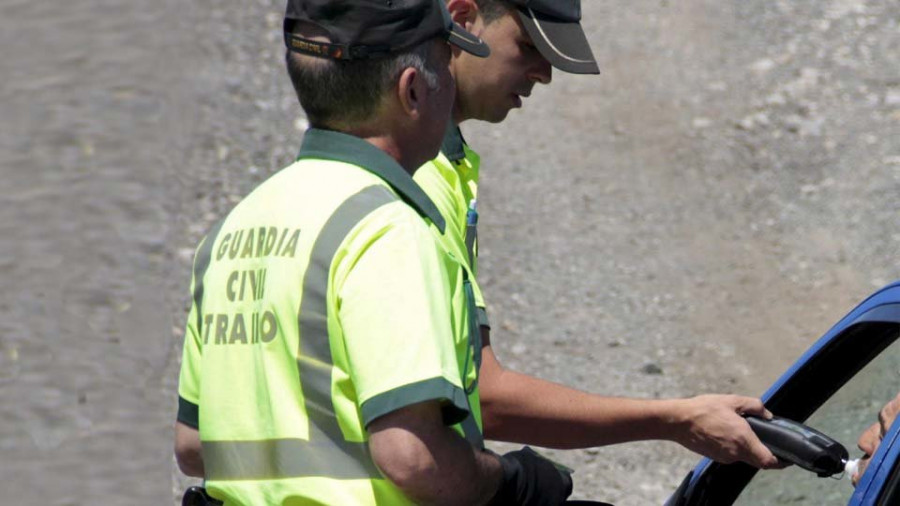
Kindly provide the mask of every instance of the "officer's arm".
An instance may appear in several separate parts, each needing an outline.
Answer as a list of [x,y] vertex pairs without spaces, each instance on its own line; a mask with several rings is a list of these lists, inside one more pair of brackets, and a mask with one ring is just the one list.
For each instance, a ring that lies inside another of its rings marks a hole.
[[369,445],[373,460],[385,476],[417,504],[429,505],[462,504],[482,505],[488,503],[498,491],[502,476],[502,470],[498,457],[478,450],[443,423],[439,404],[435,400],[409,406],[382,416],[371,422],[368,427],[370,435]]
[[178,465],[180,469],[185,475],[200,478],[204,478],[204,468],[199,432],[195,429],[180,422],[176,422],[175,427],[175,454]]
[[485,437],[492,440],[515,442],[554,448],[583,448],[643,440],[670,440],[681,444],[691,450],[721,462],[743,461],[757,467],[768,468],[777,466],[777,460],[756,437],[741,414],[769,415],[758,399],[727,395],[700,396],[688,399],[672,399],[656,400],[610,397],[592,394],[505,369],[499,363],[491,348],[489,330],[482,326],[483,358],[479,379],[481,403]]

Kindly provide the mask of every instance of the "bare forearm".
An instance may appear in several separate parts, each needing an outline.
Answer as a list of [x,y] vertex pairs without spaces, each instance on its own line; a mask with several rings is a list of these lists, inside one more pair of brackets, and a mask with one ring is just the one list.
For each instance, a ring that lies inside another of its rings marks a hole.
[[501,465],[497,457],[489,453],[477,450],[462,438],[453,433],[453,440],[443,448],[435,448],[435,465],[427,474],[425,479],[413,480],[405,492],[415,499],[417,504],[432,506],[455,505],[459,504],[484,505],[488,504],[498,491],[502,475]]
[[202,455],[202,450],[198,431],[180,422],[176,422],[175,429],[175,452],[177,462],[180,469],[185,475],[200,478],[204,478],[204,465]]
[[490,346],[489,332],[483,332],[484,349],[480,383],[485,436],[491,439],[567,449],[607,445],[638,440],[668,440],[676,442],[691,450],[723,463],[742,461],[761,468],[770,468],[778,465],[778,461],[753,433],[742,415],[771,416],[759,399],[729,395],[704,395],[686,399],[651,400],[599,396],[503,369],[497,361]]
[[432,448],[428,448],[434,461],[400,479],[392,480],[413,501],[424,506],[447,506],[460,504],[487,505],[499,489],[502,472],[500,463],[496,456],[475,449],[463,439],[452,432],[443,442],[432,441]]
[[673,426],[675,421],[667,418],[673,411],[672,401],[642,400],[599,396],[515,372],[500,368],[490,377],[482,376],[481,389],[485,436],[489,439],[568,449],[608,445],[630,441],[654,439],[674,439]]
[[375,421],[371,426],[370,446],[373,457],[385,476],[417,504],[441,506],[455,504],[467,504],[480,505],[487,504],[497,492],[503,474],[498,457],[491,454],[477,450],[441,422],[439,409],[435,406],[424,405],[408,408]]

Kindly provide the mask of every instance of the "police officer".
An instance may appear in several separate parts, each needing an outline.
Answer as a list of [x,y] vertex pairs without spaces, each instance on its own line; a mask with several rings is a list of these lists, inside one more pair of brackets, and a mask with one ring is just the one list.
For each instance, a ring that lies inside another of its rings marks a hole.
[[441,0],[289,0],[285,18],[288,71],[312,128],[306,132],[298,161],[274,175],[239,203],[200,243],[193,262],[192,305],[188,318],[180,379],[175,448],[178,464],[186,474],[203,477],[209,496],[191,495],[200,502],[249,505],[302,504],[560,504],[572,490],[569,476],[527,448],[501,457],[483,450],[480,440],[477,381],[481,347],[472,314],[475,302],[465,268],[434,241],[446,224],[432,201],[411,178],[412,171],[437,154],[456,90],[448,68],[452,47],[482,58],[490,52],[482,41],[453,23]]
[[439,156],[414,173],[415,178],[447,219],[447,232],[439,237],[445,249],[463,259],[475,294],[482,333],[483,350],[480,383],[484,436],[489,439],[521,442],[554,448],[582,448],[630,441],[655,439],[670,440],[721,462],[743,461],[761,468],[777,467],[777,459],[764,447],[740,415],[771,416],[758,399],[736,396],[707,395],[688,399],[651,400],[616,398],[589,394],[505,369],[493,354],[485,303],[477,282],[477,194],[480,158],[463,140],[457,124],[473,119],[499,123],[530,94],[535,84],[550,84],[553,68],[574,74],[597,74],[599,70],[580,24],[581,15],[580,0],[445,0],[455,21],[485,40],[493,48],[490,56],[481,60],[456,49],[450,66],[458,88],[452,119]]

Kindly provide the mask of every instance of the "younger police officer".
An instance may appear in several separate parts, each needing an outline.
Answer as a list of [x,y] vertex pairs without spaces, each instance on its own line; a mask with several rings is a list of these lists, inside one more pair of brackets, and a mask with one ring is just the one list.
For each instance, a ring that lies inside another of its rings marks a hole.
[[202,241],[195,256],[192,281],[193,303],[188,319],[179,389],[176,456],[184,473],[203,477],[211,499],[230,505],[329,504],[560,504],[571,491],[571,480],[550,463],[525,449],[502,457],[481,450],[478,432],[452,425],[478,415],[477,371],[480,348],[470,340],[472,296],[461,264],[438,247],[431,230],[442,231],[446,224],[433,203],[411,179],[412,171],[437,153],[456,91],[449,71],[450,45],[480,57],[489,54],[485,43],[453,24],[441,0],[289,0],[285,20],[288,70],[311,125],[297,162],[279,172],[241,201]]
[[441,155],[417,171],[414,178],[436,204],[447,221],[446,233],[440,236],[441,243],[465,264],[479,309],[483,347],[480,387],[485,438],[559,448],[580,448],[640,440],[661,439],[675,441],[692,450],[722,462],[744,461],[758,467],[773,467],[778,462],[753,433],[740,414],[769,415],[757,398],[711,395],[685,399],[652,400],[616,398],[589,394],[503,368],[493,353],[484,301],[477,284],[476,205],[480,159],[463,141],[456,124],[472,119],[499,123],[531,93],[534,84],[550,84],[553,67],[569,73],[594,74],[599,72],[581,25],[580,0],[445,0],[454,20],[485,40],[492,48],[490,57],[481,60],[456,49],[450,67],[457,85],[452,124],[443,143]]

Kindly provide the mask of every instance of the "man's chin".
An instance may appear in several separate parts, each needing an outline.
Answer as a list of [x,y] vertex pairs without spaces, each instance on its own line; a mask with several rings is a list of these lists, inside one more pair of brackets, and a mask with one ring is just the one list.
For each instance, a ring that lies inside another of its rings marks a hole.
[[481,119],[486,122],[495,124],[503,122],[507,117],[512,109],[507,108],[506,109],[491,111],[487,114],[485,118]]

